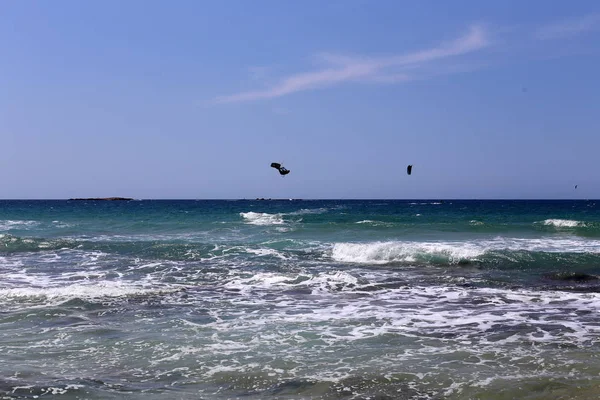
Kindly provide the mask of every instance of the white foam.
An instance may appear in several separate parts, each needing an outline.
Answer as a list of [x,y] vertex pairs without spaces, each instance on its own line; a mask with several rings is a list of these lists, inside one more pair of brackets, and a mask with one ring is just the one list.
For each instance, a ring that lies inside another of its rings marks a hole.
[[[481,288],[477,289],[442,286],[404,286],[396,288],[383,287],[377,291],[369,290],[369,296],[348,298],[343,303],[339,301],[339,291],[360,293],[362,287],[377,282],[367,282],[348,272],[317,273],[310,277],[305,275],[289,276],[278,274],[259,274],[247,279],[241,279],[230,283],[246,300],[246,304],[241,297],[236,302],[255,306],[259,303],[278,305],[272,311],[249,315],[240,313],[235,320],[221,319],[210,325],[221,332],[246,330],[256,332],[274,325],[288,324],[319,327],[319,337],[330,345],[335,343],[348,342],[389,334],[418,337],[430,333],[450,335],[454,343],[479,347],[483,352],[519,341],[531,343],[586,343],[597,338],[600,331],[593,316],[600,310],[600,293],[574,293],[564,292]],[[256,290],[268,288],[271,295],[277,287],[284,289],[291,286],[306,286],[314,288],[312,297],[307,299],[287,298],[283,294],[274,302],[258,296]],[[441,350],[436,347],[424,346],[412,354],[404,353],[407,358],[418,352],[425,353]],[[591,312],[590,317],[578,317],[573,314],[573,309]],[[518,329],[523,324],[536,327],[536,334]],[[287,339],[274,334],[273,341],[278,340],[283,344]],[[557,324],[569,329],[553,330]],[[507,330],[497,327],[516,327]],[[356,321],[350,325],[343,321]],[[288,331],[286,337],[294,336]]]
[[55,227],[60,228],[64,228],[73,227],[74,225],[72,224],[59,221],[55,220],[56,221],[52,221],[52,225],[53,223]]
[[245,219],[247,224],[260,225],[279,225],[285,223],[283,219],[281,214],[274,214],[251,212],[243,212],[239,214]]
[[318,214],[322,214],[328,212],[328,208],[319,208],[315,209],[300,209],[300,210],[288,213],[287,215],[301,215]]
[[136,284],[119,281],[100,281],[88,283],[64,284],[57,286],[40,286],[39,277],[37,281],[38,286],[33,286],[6,288],[0,288],[0,299],[5,300],[14,300],[53,301],[64,301],[75,298],[88,299],[114,298],[135,295],[144,295],[174,290],[167,287],[149,288]]
[[316,276],[310,278],[307,282],[302,284],[315,285],[317,286],[313,292],[314,293],[326,291],[330,291],[332,287],[336,288],[353,287],[359,284],[359,279],[351,274],[347,272],[341,271],[334,271],[320,274]]
[[[23,261],[12,258],[1,256],[0,257],[0,267],[7,268],[5,269],[12,268],[18,268],[22,267],[23,263]],[[6,272],[7,271],[2,270],[4,276]],[[2,237],[1,233],[0,235],[0,239]]]
[[371,242],[369,243],[336,243],[333,247],[331,256],[335,261],[362,263],[368,263],[383,264],[391,262],[416,261],[418,256],[427,255],[448,257],[451,261],[465,259],[471,259],[481,255],[485,252],[485,248],[470,243],[462,242],[451,243],[446,242]]
[[[267,289],[276,286],[294,286],[294,280],[298,277],[292,277],[285,275],[274,273],[257,273],[248,277],[241,277],[237,276],[224,284],[224,287],[231,289],[237,289],[242,291],[259,288]],[[303,278],[306,279],[310,277],[306,276]]]
[[41,224],[37,221],[27,220],[0,220],[0,229],[5,231],[9,230],[18,229],[24,230],[32,228]]
[[572,220],[560,219],[547,219],[542,222],[542,224],[548,226],[553,226],[559,228],[571,228],[585,225],[585,223],[581,221]]
[[372,220],[364,220],[356,222],[356,224],[365,224],[375,226],[391,226],[392,224],[380,221]]
[[[193,371],[194,378],[214,376],[216,380],[244,378],[255,387],[293,380],[321,380],[337,382],[352,377],[383,375],[392,383],[401,380],[418,388],[444,374],[458,384],[431,385],[447,392],[458,391],[462,382],[482,382],[505,365],[511,365],[516,374],[526,375],[530,365],[537,373],[562,372],[565,362],[573,360],[563,345],[578,346],[573,356],[584,366],[573,365],[573,373],[586,372],[587,349],[593,348],[600,333],[596,316],[600,307],[600,294],[590,294],[544,291],[453,287],[441,286],[387,285],[399,272],[386,269],[366,270],[358,268],[339,271],[314,271],[266,273],[253,274],[249,271],[232,271],[222,282],[227,290],[219,283],[211,284],[210,290],[188,290],[182,301],[193,301],[194,311],[168,315],[178,323],[169,323],[169,334],[147,354],[148,338],[139,336],[131,346],[142,351],[133,355],[152,367],[140,372],[150,379],[152,374],[186,369],[191,365],[198,366]],[[124,328],[135,333],[161,324],[162,313],[156,317],[143,313],[144,317],[132,319]],[[98,341],[94,355],[100,361],[122,358],[132,347],[121,347],[117,353],[106,350],[104,343]],[[79,336],[65,339],[57,334],[73,334],[57,330],[55,346],[85,343],[88,350],[95,342],[82,342]],[[91,353],[76,353],[72,358],[82,363]],[[289,288],[310,288],[312,293],[294,291]],[[340,388],[358,390],[346,381]],[[417,366],[406,373],[406,365]],[[367,285],[371,286],[368,292],[360,290]],[[382,382],[374,379],[373,388]]]
[[260,248],[256,249],[249,248],[245,249],[246,252],[260,256],[272,256],[285,260],[289,259],[290,258],[285,256],[285,255],[274,249],[268,248]]
[[309,288],[313,294],[325,293],[342,290],[351,291],[363,284],[359,278],[348,272],[344,271],[330,271],[328,272],[323,272],[313,275],[307,273],[291,274],[269,273],[257,273],[251,276],[236,276],[225,283],[224,286],[228,289],[234,289],[242,293],[251,293],[257,290],[283,290],[296,287]]
[[426,242],[396,241],[359,243],[334,243],[331,252],[331,256],[334,260],[345,262],[383,264],[393,262],[412,262],[420,259],[429,259],[433,257],[439,257],[448,258],[451,263],[466,259],[473,260],[490,251],[523,251],[557,253],[600,253],[600,241],[580,238],[539,238],[535,239],[517,238],[500,238],[488,240]]

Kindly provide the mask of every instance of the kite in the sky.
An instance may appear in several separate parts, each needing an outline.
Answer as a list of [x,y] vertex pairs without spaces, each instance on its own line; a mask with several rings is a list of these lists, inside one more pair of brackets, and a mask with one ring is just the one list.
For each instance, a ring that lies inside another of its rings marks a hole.
[[277,169],[282,176],[286,175],[291,171],[284,167],[279,163],[274,163],[271,163],[271,167]]
[[407,168],[407,174],[410,175],[411,175],[412,169],[412,165],[408,165]]

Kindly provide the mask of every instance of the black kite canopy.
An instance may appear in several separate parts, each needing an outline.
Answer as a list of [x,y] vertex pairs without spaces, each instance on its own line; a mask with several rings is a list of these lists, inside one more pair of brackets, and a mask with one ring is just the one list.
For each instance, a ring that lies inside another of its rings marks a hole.
[[283,176],[289,173],[291,171],[284,167],[279,163],[277,163],[273,162],[272,164],[271,162],[271,167],[277,169],[282,176]]

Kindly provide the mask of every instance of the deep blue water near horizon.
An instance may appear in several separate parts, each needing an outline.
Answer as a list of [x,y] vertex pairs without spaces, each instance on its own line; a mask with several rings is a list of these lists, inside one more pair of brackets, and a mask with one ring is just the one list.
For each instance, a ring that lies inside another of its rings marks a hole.
[[59,397],[65,399],[175,398],[180,399],[265,399],[596,399],[600,384],[600,200],[175,200],[99,201],[35,200],[0,200],[0,399]]

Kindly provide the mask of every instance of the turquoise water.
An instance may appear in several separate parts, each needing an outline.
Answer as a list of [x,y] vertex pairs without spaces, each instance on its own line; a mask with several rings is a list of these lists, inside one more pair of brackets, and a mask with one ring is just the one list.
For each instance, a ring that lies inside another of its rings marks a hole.
[[138,398],[225,399],[229,398],[326,399],[500,399],[595,398],[600,381],[599,335],[600,331],[600,205],[593,201],[461,201],[453,200],[287,201],[50,201],[0,201],[0,398]]

